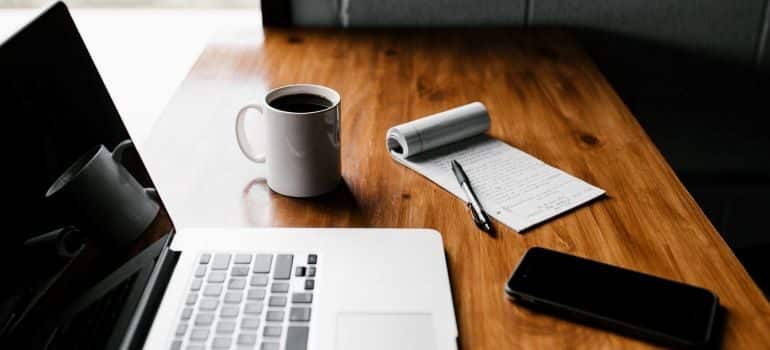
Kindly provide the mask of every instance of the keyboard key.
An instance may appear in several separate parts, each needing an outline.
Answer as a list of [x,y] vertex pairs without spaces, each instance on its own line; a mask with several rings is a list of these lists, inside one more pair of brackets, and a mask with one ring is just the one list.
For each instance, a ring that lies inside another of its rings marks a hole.
[[220,311],[220,316],[223,318],[234,318],[238,316],[239,312],[239,310],[238,306],[223,306],[221,310]]
[[282,322],[285,316],[285,312],[283,311],[268,311],[266,316],[266,320],[268,321],[275,322]]
[[249,272],[249,267],[247,266],[234,266],[231,270],[231,276],[241,277],[248,276]]
[[208,284],[204,289],[203,295],[206,296],[218,296],[221,294],[222,290],[222,285],[218,284]]
[[181,350],[182,342],[182,340],[174,340],[170,348],[172,350]]
[[270,254],[257,254],[254,259],[253,272],[256,273],[269,273],[271,268],[272,260],[273,256]]
[[203,280],[200,278],[195,278],[192,283],[190,289],[192,291],[199,291],[202,286]]
[[244,308],[244,313],[249,314],[259,314],[262,312],[263,306],[262,302],[250,302],[246,304]]
[[251,277],[250,285],[253,286],[267,286],[268,280],[268,275],[264,274],[256,274]]
[[257,330],[259,327],[260,322],[259,318],[255,318],[245,317],[241,320],[241,328],[244,329],[253,330]]
[[224,302],[228,304],[240,304],[243,298],[243,293],[239,292],[227,292],[225,295]]
[[189,307],[188,307],[184,309],[183,310],[181,317],[181,320],[186,321],[190,319],[192,315],[193,311],[193,309]]
[[188,326],[186,323],[182,323],[177,326],[176,333],[175,331],[176,336],[180,336],[180,337],[185,335]]
[[214,310],[218,307],[218,303],[219,303],[218,299],[209,298],[205,298],[200,302],[199,307],[200,310],[210,311]]
[[212,348],[217,349],[226,349],[230,347],[232,340],[231,338],[227,337],[215,337],[212,342]]
[[249,264],[251,263],[252,255],[250,254],[236,254],[234,261],[235,264]]
[[311,310],[310,308],[302,307],[292,307],[290,311],[289,321],[310,321]]
[[282,280],[289,279],[291,275],[293,259],[293,255],[285,254],[278,254],[276,260],[276,265],[273,276],[274,279]]
[[254,334],[243,333],[238,336],[237,343],[239,345],[247,345],[245,346],[255,345],[257,340],[257,336],[258,335]]
[[208,326],[212,324],[214,319],[214,315],[210,313],[200,313],[196,316],[195,321],[195,325],[198,326]]
[[279,345],[279,343],[269,342],[263,342],[260,347],[260,350],[280,350]]
[[282,332],[282,328],[279,326],[267,326],[265,327],[264,328],[263,335],[266,337],[280,337],[280,336]]
[[225,270],[229,267],[231,256],[230,254],[216,254],[213,259],[212,266],[212,270]]
[[287,333],[285,350],[306,350],[308,341],[309,327],[305,326],[289,326]]
[[274,293],[284,293],[288,292],[289,288],[289,283],[273,283],[271,288],[271,292]]
[[226,277],[226,273],[223,271],[211,271],[207,278],[207,282],[212,283],[223,283]]
[[247,299],[250,300],[262,300],[264,299],[266,295],[266,291],[265,289],[257,288],[252,288],[251,290],[250,288],[247,294]]
[[231,334],[234,332],[235,328],[235,322],[231,321],[221,321],[217,323],[216,331],[217,333],[222,334]]
[[204,345],[198,344],[191,344],[186,347],[186,350],[205,350],[205,349]]
[[[258,330],[266,338],[275,340],[260,343],[260,349],[271,350],[307,350],[308,326],[292,326],[288,328],[285,343],[282,348],[283,328],[279,325],[287,318],[293,322],[310,322],[311,308],[307,306],[312,303],[314,293],[304,292],[291,294],[292,307],[288,311],[271,309],[277,307],[286,307],[291,286],[288,282],[293,272],[296,277],[315,277],[317,270],[316,266],[293,266],[294,255],[288,254],[228,254],[224,253],[212,254],[206,253],[200,255],[194,278],[189,288],[193,292],[200,292],[200,301],[197,293],[189,293],[186,300],[191,306],[197,304],[201,313],[196,314],[193,307],[186,307],[182,313],[182,321],[176,328],[175,336],[184,337],[186,333],[191,346],[209,346],[216,349],[228,349],[232,346],[253,348],[259,339]],[[268,297],[266,289],[269,285],[271,294],[267,302],[270,308],[262,320],[259,316],[265,308],[263,301]],[[315,288],[315,279],[309,278],[303,282],[305,290],[310,291]],[[310,253],[307,257],[307,265],[317,265],[318,256]],[[216,336],[210,338],[211,327],[218,316],[222,318],[216,324]],[[244,298],[243,290],[247,289],[247,285],[261,288],[249,288],[245,296],[247,300],[242,310],[238,304],[242,303]],[[242,332],[235,332],[239,321]],[[260,321],[275,322],[263,326]],[[238,316],[242,313],[245,315],[242,319]],[[214,314],[219,307],[219,315]],[[254,274],[249,277],[250,269]]]
[[293,293],[292,298],[292,302],[295,303],[312,303],[312,299],[313,295],[312,293]]
[[269,299],[269,306],[274,307],[281,307],[286,305],[287,301],[287,297],[285,296],[271,296]]
[[201,277],[205,276],[206,270],[206,265],[200,265],[196,268],[195,277]]
[[209,334],[209,329],[203,328],[196,328],[191,331],[190,338],[190,340],[195,341],[204,341],[208,338]]
[[228,289],[233,290],[241,290],[245,288],[246,284],[246,280],[242,278],[234,278],[229,280],[228,285]]

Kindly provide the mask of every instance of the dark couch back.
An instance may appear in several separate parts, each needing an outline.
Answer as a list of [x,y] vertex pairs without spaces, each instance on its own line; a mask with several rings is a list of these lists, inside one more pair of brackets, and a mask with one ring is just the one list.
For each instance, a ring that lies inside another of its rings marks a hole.
[[301,26],[340,26],[344,27],[377,26],[397,27],[450,26],[563,26],[615,34],[674,47],[689,52],[706,54],[715,58],[770,70],[770,35],[768,35],[770,15],[770,0],[741,0],[737,1],[707,0],[478,0],[262,0],[263,16],[270,20],[283,15],[274,9],[276,3],[281,3],[282,12],[290,17],[286,22]]

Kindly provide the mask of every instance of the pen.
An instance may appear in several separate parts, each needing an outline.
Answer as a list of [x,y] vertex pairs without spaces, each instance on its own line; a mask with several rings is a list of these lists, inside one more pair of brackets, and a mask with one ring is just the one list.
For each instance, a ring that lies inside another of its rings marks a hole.
[[493,232],[493,228],[490,221],[477,198],[465,173],[460,164],[456,160],[452,160],[451,165],[452,169],[459,184],[465,193],[468,199],[467,206],[468,206],[475,224],[481,229],[494,237]]

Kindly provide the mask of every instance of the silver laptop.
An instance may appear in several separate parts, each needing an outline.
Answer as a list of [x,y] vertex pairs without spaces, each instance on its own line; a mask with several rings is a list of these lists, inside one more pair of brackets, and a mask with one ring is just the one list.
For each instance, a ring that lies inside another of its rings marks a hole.
[[455,349],[457,334],[441,239],[436,231],[413,229],[285,229],[233,230],[202,229],[179,231],[169,248],[180,255],[144,348],[194,349],[198,348],[319,349]]
[[[38,348],[253,349],[271,350],[338,349],[457,349],[457,329],[441,234],[427,229],[264,228],[256,229],[204,229],[173,230],[132,257],[120,260],[119,255],[101,247],[107,262],[92,271],[109,270],[101,276],[78,275],[62,264],[44,288],[34,289],[35,298],[12,298],[13,290],[3,290],[3,305],[15,311],[1,314],[0,347]],[[88,148],[103,143],[109,150],[129,137],[64,4],[55,3],[0,46],[0,108],[8,129],[15,131],[3,139],[3,148],[16,150],[6,161],[20,171],[4,171],[4,184],[14,183],[6,199],[17,204],[9,232],[25,232],[26,236],[3,235],[3,273],[17,273],[13,265],[30,258],[21,247],[31,235],[76,222],[77,206],[49,204],[43,194],[52,181]],[[65,283],[70,296],[53,302],[45,294],[53,291],[67,272],[77,276]],[[152,187],[152,182],[138,156],[130,172],[143,186]],[[83,232],[88,237],[102,237],[93,232]]]

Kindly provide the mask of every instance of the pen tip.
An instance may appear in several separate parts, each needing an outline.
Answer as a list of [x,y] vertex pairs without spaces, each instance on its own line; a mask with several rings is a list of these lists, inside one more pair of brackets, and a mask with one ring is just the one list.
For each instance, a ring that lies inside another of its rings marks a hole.
[[494,238],[496,235],[495,231],[491,223],[487,222],[488,223],[480,223],[479,226],[482,230],[489,234],[490,236]]

